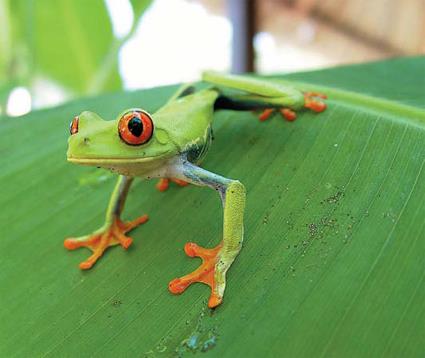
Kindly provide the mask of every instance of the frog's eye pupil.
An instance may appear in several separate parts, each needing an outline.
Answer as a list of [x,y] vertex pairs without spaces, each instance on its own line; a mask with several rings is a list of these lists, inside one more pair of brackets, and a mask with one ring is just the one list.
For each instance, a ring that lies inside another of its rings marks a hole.
[[139,138],[143,131],[143,124],[142,120],[138,117],[134,116],[128,122],[128,128],[131,133],[135,136]]

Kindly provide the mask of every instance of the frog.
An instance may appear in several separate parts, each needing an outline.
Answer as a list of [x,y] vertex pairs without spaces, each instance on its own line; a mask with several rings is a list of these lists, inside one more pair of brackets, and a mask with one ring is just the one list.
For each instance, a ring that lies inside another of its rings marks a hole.
[[202,86],[183,84],[154,114],[138,107],[126,109],[116,115],[114,120],[105,120],[94,112],[84,111],[72,119],[68,141],[67,160],[72,163],[106,169],[119,175],[109,201],[104,224],[98,229],[87,235],[65,239],[64,246],[68,251],[84,247],[92,251],[92,255],[78,265],[83,270],[91,269],[109,247],[118,245],[125,249],[129,248],[133,241],[128,232],[147,222],[149,217],[145,214],[127,222],[121,218],[130,187],[135,178],[145,180],[158,179],[157,188],[165,192],[172,181],[181,186],[190,184],[215,190],[221,199],[223,210],[223,222],[222,239],[215,247],[206,248],[192,242],[185,243],[184,250],[188,256],[202,258],[202,263],[195,271],[169,281],[168,288],[172,294],[181,294],[192,284],[197,282],[209,285],[210,291],[207,306],[214,309],[222,303],[226,286],[226,274],[241,250],[244,236],[244,213],[246,201],[246,188],[241,182],[202,168],[201,165],[213,142],[212,125],[217,112],[222,110],[259,111],[259,119],[263,122],[279,111],[287,121],[294,121],[298,110],[310,110],[318,113],[326,110],[325,95],[320,93],[304,92],[290,84],[252,76],[207,71],[202,74]]

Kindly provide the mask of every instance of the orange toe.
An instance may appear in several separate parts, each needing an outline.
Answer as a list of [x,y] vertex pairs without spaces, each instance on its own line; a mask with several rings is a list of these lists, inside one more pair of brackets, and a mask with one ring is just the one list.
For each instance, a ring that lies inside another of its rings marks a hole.
[[81,246],[71,238],[69,238],[64,240],[64,247],[69,250],[73,250]]
[[309,109],[315,112],[323,112],[327,107],[326,103],[322,101],[316,99],[313,97],[325,99],[328,97],[326,95],[321,93],[315,92],[305,92],[304,95],[305,100],[304,107]]
[[169,186],[169,179],[165,178],[161,178],[156,185],[157,190],[160,190],[158,191],[163,192],[167,190]]
[[293,121],[297,118],[296,113],[292,110],[288,108],[281,108],[280,111],[283,117],[288,121]]
[[327,106],[324,102],[308,99],[310,100],[306,100],[304,105],[305,107],[310,109],[315,112],[324,112],[322,111],[326,110]]
[[174,178],[171,178],[170,180],[178,185],[183,187],[189,185],[189,183],[183,180],[178,179]]
[[183,293],[186,288],[187,288],[189,284],[187,282],[183,282],[180,278],[177,278],[169,282],[169,291],[174,294],[179,294]]
[[64,240],[64,247],[69,250],[74,250],[81,247],[86,247],[90,248],[97,245],[100,240],[101,236],[100,234],[93,234],[91,235],[79,238],[68,238]]
[[120,239],[120,244],[124,249],[128,249],[131,245],[133,241],[130,237],[126,237],[121,240]]
[[258,117],[260,121],[264,121],[268,119],[273,114],[274,110],[273,108],[269,108],[264,110],[263,111]]
[[214,308],[221,304],[222,300],[222,298],[217,295],[212,293],[209,299],[208,303],[208,307],[210,308]]
[[179,186],[183,187],[188,185],[189,183],[185,181],[179,179],[173,178],[161,178],[156,185],[157,190],[161,191],[162,192],[166,191],[169,187],[170,181],[175,183]]
[[185,244],[184,249],[185,253],[190,257],[196,257],[196,253],[198,248],[198,245],[194,243],[189,242]]
[[93,266],[94,262],[88,262],[84,261],[79,264],[79,268],[83,270],[85,270],[89,269]]
[[122,227],[120,228],[127,232],[140,225],[143,224],[149,220],[149,219],[148,215],[143,215],[131,221],[123,222],[121,222]]

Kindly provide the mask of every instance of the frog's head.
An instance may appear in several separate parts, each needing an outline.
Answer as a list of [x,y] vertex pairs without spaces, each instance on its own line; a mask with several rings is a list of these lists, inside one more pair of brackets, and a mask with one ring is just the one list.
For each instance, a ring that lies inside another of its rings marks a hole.
[[146,167],[147,172],[178,152],[176,147],[169,137],[167,131],[155,126],[155,119],[147,112],[141,109],[133,108],[122,112],[115,120],[105,121],[95,113],[86,111],[75,117],[71,123],[68,144],[67,158],[69,162],[107,168],[125,175],[135,175],[133,167],[141,168]]

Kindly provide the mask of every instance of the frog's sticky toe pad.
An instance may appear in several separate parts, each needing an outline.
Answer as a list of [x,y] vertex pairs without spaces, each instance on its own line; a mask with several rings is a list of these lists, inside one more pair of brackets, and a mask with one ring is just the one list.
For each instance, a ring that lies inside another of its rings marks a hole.
[[211,308],[218,306],[222,301],[222,297],[218,294],[215,276],[216,270],[215,266],[218,260],[221,244],[214,248],[208,249],[203,248],[194,243],[187,243],[184,248],[187,255],[191,257],[200,257],[203,262],[196,270],[189,274],[173,280],[169,283],[169,291],[174,294],[180,294],[185,291],[186,288],[193,283],[200,282],[208,285],[211,289],[211,293],[208,305]]
[[304,102],[304,107],[309,109],[315,112],[323,112],[327,107],[326,103],[316,98],[327,99],[327,96],[324,94],[316,92],[305,92],[304,94],[304,98],[305,104]]
[[101,229],[90,235],[74,238],[69,238],[64,241],[64,247],[69,250],[73,250],[82,247],[88,247],[93,253],[88,259],[80,263],[79,267],[84,270],[90,269],[103,254],[108,247],[120,244],[126,250],[132,243],[132,239],[124,234],[126,233],[139,225],[145,223],[148,219],[148,215],[144,215],[130,222],[124,222],[117,218],[113,220],[112,224],[105,229]]

